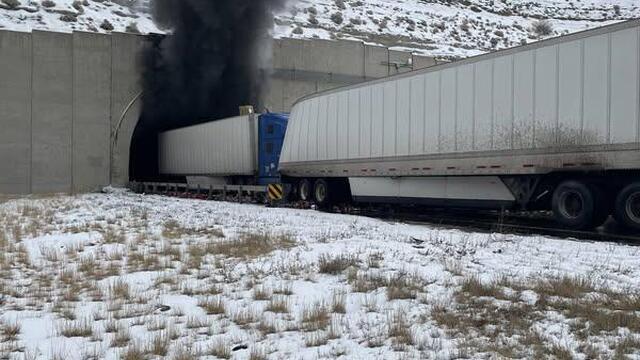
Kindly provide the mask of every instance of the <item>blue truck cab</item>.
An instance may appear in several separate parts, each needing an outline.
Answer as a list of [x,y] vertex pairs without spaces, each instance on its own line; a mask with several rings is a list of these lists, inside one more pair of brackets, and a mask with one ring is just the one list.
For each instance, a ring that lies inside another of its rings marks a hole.
[[266,113],[259,116],[258,121],[258,184],[263,185],[277,183],[281,182],[278,166],[286,132],[289,116],[289,114],[281,113]]

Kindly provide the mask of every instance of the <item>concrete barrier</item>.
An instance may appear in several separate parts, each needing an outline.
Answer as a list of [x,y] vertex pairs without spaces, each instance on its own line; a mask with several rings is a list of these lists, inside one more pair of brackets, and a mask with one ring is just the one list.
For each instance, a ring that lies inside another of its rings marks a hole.
[[33,49],[32,122],[32,152],[31,165],[32,169],[31,192],[36,193],[69,193],[72,189],[72,134],[73,104],[73,61],[72,38],[71,34],[35,31],[32,33]]
[[73,175],[73,192],[85,192],[98,190],[102,186],[109,183],[110,142],[111,86],[111,39],[109,35],[75,32],[73,36]]
[[31,154],[31,91],[32,51],[31,34],[3,31],[0,34],[0,155],[0,193],[21,194],[31,193],[31,168],[30,164]]

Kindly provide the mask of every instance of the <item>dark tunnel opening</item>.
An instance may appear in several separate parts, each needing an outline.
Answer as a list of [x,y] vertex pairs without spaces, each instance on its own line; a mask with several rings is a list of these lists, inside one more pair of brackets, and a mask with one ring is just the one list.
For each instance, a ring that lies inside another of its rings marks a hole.
[[152,10],[155,21],[169,31],[170,35],[148,35],[148,44],[140,56],[142,75],[142,108],[140,118],[133,134],[130,152],[129,172],[131,181],[167,181],[170,179],[158,172],[158,134],[164,131],[237,115],[240,105],[253,105],[258,112],[262,109],[261,99],[270,72],[273,19],[273,11],[283,4],[285,0],[229,0],[221,1],[199,0],[154,0]]

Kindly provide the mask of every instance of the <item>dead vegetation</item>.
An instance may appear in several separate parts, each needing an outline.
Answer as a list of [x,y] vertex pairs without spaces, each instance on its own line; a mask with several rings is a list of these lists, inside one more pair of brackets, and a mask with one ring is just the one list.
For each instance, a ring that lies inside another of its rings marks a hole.
[[[594,336],[613,336],[623,328],[636,334],[640,332],[640,317],[636,308],[637,294],[615,292],[605,288],[597,288],[588,278],[563,276],[545,278],[528,283],[522,282],[512,282],[505,278],[494,281],[483,282],[477,277],[468,277],[463,280],[459,289],[455,294],[455,303],[453,307],[446,304],[437,304],[432,307],[431,316],[439,325],[449,330],[452,335],[476,338],[473,347],[477,351],[487,351],[510,357],[544,357],[549,356],[560,359],[573,359],[571,351],[565,347],[557,344],[548,345],[548,341],[539,333],[531,330],[533,324],[543,320],[551,313],[559,314],[570,321],[571,335],[581,343],[580,348],[584,353],[597,354],[597,357],[605,356],[598,349],[588,345]],[[538,298],[534,305],[521,300],[521,294],[525,291],[534,292]],[[626,345],[622,342],[610,345],[616,349]],[[481,338],[486,338],[486,342],[476,341]],[[624,352],[629,350],[615,350]]]

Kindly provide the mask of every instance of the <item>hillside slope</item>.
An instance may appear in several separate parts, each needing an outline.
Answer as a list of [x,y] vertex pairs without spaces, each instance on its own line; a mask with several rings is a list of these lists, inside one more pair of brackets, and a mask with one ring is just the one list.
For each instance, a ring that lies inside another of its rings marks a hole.
[[[640,17],[640,1],[629,0],[413,0],[290,0],[286,8],[276,15],[275,37],[338,39],[354,39],[401,49],[409,49],[423,54],[441,57],[463,57],[514,46],[544,38],[596,27],[618,21]],[[154,24],[148,11],[147,0],[0,0],[0,28],[19,31],[37,29],[59,31],[91,31],[100,32],[119,31],[148,33],[164,31]]]
[[390,47],[411,48],[428,55],[462,57],[514,46],[544,38],[587,29],[608,24],[617,21],[640,17],[640,2],[633,0],[588,1],[556,0],[432,0],[300,0],[289,4],[288,9],[277,17],[276,32],[278,36],[303,38],[316,37],[328,39],[341,38],[353,38]]

